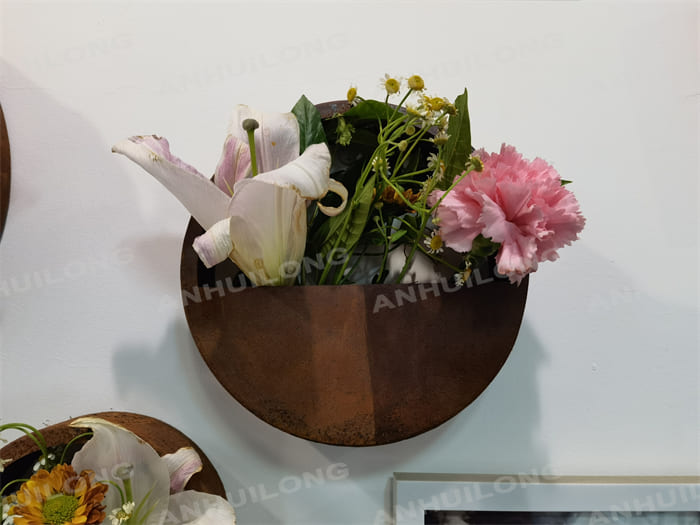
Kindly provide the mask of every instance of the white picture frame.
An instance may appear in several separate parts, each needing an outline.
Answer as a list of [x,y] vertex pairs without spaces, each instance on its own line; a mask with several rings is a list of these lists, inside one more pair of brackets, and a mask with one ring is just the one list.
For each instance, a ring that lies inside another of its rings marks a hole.
[[656,476],[652,477],[632,476],[551,476],[520,474],[512,475],[393,473],[393,499],[394,521],[396,525],[411,525],[505,523],[593,525],[649,524],[680,525],[700,525],[700,476]]

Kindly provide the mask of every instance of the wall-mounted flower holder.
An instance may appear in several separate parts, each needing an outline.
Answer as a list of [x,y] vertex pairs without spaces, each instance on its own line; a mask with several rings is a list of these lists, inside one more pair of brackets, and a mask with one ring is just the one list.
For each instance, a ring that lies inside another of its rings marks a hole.
[[460,412],[482,392],[502,367],[514,344],[524,312],[528,283],[527,277],[519,286],[482,274],[460,289],[451,284],[308,286],[240,288],[235,266],[229,260],[207,271],[192,249],[192,241],[204,231],[191,219],[184,239],[181,262],[181,279],[184,309],[194,341],[209,368],[228,392],[256,416],[283,431],[313,441],[337,445],[362,446],[384,444],[402,440],[434,428]]
[[11,171],[11,163],[9,139],[3,112],[0,105],[0,239],[3,232],[9,206],[10,191]]
[[[185,488],[226,498],[224,486],[214,467],[198,446],[179,430],[157,419],[140,414],[121,412],[102,412],[83,417],[99,418],[116,424],[134,433],[147,443],[160,455],[172,453],[182,447],[193,447],[202,460],[202,470],[193,475]],[[0,486],[4,486],[6,480],[20,479],[27,471],[31,472],[32,466],[37,460],[40,454],[35,441],[28,436],[23,436],[11,442],[0,449],[0,458],[11,459],[4,466],[4,470],[0,475]],[[87,430],[70,426],[71,420],[39,429],[49,447],[64,446]],[[84,439],[74,443],[68,452],[75,453],[85,443]]]

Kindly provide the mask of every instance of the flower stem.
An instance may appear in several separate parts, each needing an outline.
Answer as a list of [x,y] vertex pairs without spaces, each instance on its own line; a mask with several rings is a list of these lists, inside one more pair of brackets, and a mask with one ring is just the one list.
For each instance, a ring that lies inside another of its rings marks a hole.
[[245,119],[242,123],[242,127],[247,133],[249,143],[249,147],[251,160],[251,164],[252,176],[255,177],[258,173],[257,163],[255,142],[254,137],[254,132],[259,126],[258,122],[254,119]]

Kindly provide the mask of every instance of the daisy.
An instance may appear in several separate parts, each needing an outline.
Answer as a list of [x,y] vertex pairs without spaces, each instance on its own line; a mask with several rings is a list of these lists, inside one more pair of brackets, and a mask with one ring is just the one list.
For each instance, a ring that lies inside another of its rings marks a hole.
[[429,254],[437,254],[443,252],[443,241],[441,235],[436,231],[438,230],[433,230],[430,236],[425,238],[423,242],[426,247]]

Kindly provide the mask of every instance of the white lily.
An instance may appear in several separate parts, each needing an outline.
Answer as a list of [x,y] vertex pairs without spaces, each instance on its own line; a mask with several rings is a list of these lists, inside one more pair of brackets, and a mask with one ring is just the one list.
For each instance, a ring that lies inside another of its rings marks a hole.
[[[171,154],[167,140],[154,136],[132,137],[115,145],[111,150],[125,155],[149,172],[176,196],[207,232],[195,240],[195,250],[208,268],[230,257],[255,285],[274,285],[291,284],[304,252],[306,237],[306,201],[321,199],[330,191],[338,194],[343,202],[337,207],[327,207],[319,204],[319,210],[328,215],[336,215],[344,209],[348,194],[344,186],[329,177],[331,161],[327,146],[321,143],[310,146],[299,156],[299,127],[293,113],[262,113],[240,105],[235,110],[213,182],[190,166]],[[242,122],[252,118],[258,122],[260,128],[255,131],[255,148],[260,174],[251,179],[251,156]]]
[[[139,514],[135,517],[146,525],[161,525],[165,523],[184,525],[206,524],[213,525],[235,525],[235,515],[233,507],[222,497],[190,490],[182,490],[189,476],[201,468],[201,459],[191,448],[180,449],[177,453],[161,457],[153,448],[131,432],[118,425],[99,418],[85,417],[73,421],[70,426],[92,429],[93,436],[74,457],[71,464],[76,471],[93,470],[99,482],[112,482],[103,502],[108,511],[122,508],[125,503],[119,490],[114,490],[113,485],[121,486],[127,478],[130,482],[132,499]],[[177,481],[173,487],[180,491],[171,494],[171,471]]]

